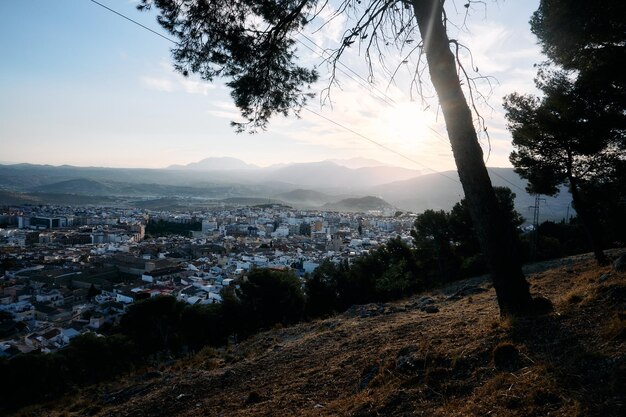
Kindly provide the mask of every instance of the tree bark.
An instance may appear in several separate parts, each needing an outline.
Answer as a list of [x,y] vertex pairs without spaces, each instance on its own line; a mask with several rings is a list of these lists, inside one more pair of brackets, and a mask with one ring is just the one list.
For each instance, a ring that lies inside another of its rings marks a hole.
[[462,90],[454,56],[450,49],[450,44],[443,21],[443,0],[412,0],[413,8],[424,44],[424,49],[431,79],[438,96],[461,183],[463,187],[471,217],[484,255],[491,273],[501,315],[520,315],[530,312],[532,305],[532,300],[527,282],[521,269],[521,264],[512,226],[498,208],[497,201],[483,158],[483,153],[479,144],[470,109]]

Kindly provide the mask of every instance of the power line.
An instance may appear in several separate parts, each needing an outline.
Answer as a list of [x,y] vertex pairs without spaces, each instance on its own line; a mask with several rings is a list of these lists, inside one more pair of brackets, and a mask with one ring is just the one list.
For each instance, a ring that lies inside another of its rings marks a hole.
[[[460,183],[458,180],[444,174],[431,168],[426,165],[395,150],[360,133],[359,133],[348,127],[317,112],[306,107],[303,107],[303,109],[329,122],[338,126],[379,147],[397,155],[411,162],[436,173],[456,183]],[[133,23],[150,32],[159,36],[166,40],[175,44],[179,43],[163,35],[115,10],[110,8],[95,0],[90,0],[91,2]],[[355,72],[344,64],[341,64],[364,81],[367,82],[364,78]],[[373,87],[385,97],[393,102],[394,100],[374,86]],[[317,47],[322,49],[305,35],[302,35]],[[317,53],[300,41],[299,42],[317,54]],[[353,79],[350,75],[342,71],[347,76]],[[433,130],[437,134],[439,133]],[[318,54],[322,58],[322,56]]]
[[[365,83],[366,88],[373,88],[383,96],[383,101],[388,105],[393,104],[397,104],[397,102],[385,92],[381,90],[375,85],[356,72],[351,68],[340,61],[337,61],[337,64],[345,68]],[[449,141],[445,138],[436,130],[430,126],[425,126],[430,130],[441,140],[449,146]],[[319,45],[305,34],[299,31],[299,34],[313,44],[316,48],[320,49],[324,53],[326,53],[324,48]],[[308,46],[298,39],[296,39],[297,41],[308,49],[315,53],[322,59],[328,59],[319,53]],[[358,82],[355,78],[351,76],[344,71],[339,68],[341,72],[353,80]]]
[[[393,104],[397,104],[394,99],[385,92],[381,90],[375,85],[356,72],[351,68],[342,62],[340,61],[336,61],[337,64],[345,68],[363,82],[364,82],[367,87],[375,90],[384,97],[384,101],[388,101]],[[305,34],[301,32],[298,33],[307,40],[317,48],[321,50],[323,54],[327,54],[326,50]],[[328,59],[325,57],[305,44],[300,40],[296,39],[298,42],[312,51],[322,59]],[[340,69],[340,71],[353,80],[358,82],[355,78],[351,76],[344,71]]]
[[459,183],[459,180],[453,178],[431,168],[424,164],[401,153],[360,133],[317,112],[306,107],[303,107],[303,109],[320,117],[344,129],[379,147],[397,155],[409,161],[421,166],[438,174],[456,183]]
[[[340,61],[337,61],[338,64],[345,68],[361,80],[366,83],[366,87],[371,87],[380,93],[383,97],[383,101],[388,105],[393,104],[397,104],[394,99],[390,97],[387,93],[381,90],[351,68]],[[493,175],[499,178],[510,185],[526,193],[526,190],[502,176],[488,167],[485,168]],[[318,44],[304,33],[299,32],[300,35],[324,53],[326,53],[325,49]],[[436,138],[449,145],[449,140],[444,137],[436,130],[430,126],[426,127],[434,133],[435,133]],[[300,39],[296,39],[299,43],[323,59],[328,59],[307,45],[303,43]],[[417,164],[417,162],[397,152],[385,147],[378,143],[374,142],[377,145],[382,147],[387,150],[397,154]],[[358,82],[356,79],[348,74],[339,67],[340,71],[351,79]],[[340,126],[346,129],[351,130],[344,126]],[[319,117],[324,117],[316,113]],[[334,123],[340,125],[328,119],[326,119]],[[352,131],[354,134],[359,134],[353,131]],[[368,138],[364,138],[366,139],[372,141]]]
[[95,0],[89,0],[93,3],[96,4],[109,11],[135,24],[147,30],[160,37],[173,43],[178,45],[178,43],[172,39],[136,21],[131,18],[126,16],[123,14],[118,12]]
[[497,177],[516,188],[524,192],[526,192],[527,191],[516,184],[510,181],[504,177],[500,175],[491,169],[487,167],[488,172]]

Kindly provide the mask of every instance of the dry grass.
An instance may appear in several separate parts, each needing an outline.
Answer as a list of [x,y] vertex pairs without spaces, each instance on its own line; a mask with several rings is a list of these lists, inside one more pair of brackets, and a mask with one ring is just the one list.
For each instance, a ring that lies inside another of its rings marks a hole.
[[[146,381],[131,378],[118,383],[87,390],[69,402],[60,402],[52,408],[29,408],[27,416],[205,416],[486,416],[621,416],[624,412],[624,301],[626,274],[612,272],[607,280],[598,279],[610,269],[597,267],[587,256],[550,263],[553,269],[543,270],[537,265],[535,275],[529,276],[533,291],[552,300],[555,310],[551,314],[524,319],[499,319],[493,289],[455,301],[447,300],[443,291],[433,294],[440,311],[429,315],[411,307],[410,299],[393,304],[397,312],[364,318],[345,315],[286,328],[277,328],[222,351],[209,349],[163,370],[159,376]],[[121,392],[118,402],[103,401],[110,392]]]

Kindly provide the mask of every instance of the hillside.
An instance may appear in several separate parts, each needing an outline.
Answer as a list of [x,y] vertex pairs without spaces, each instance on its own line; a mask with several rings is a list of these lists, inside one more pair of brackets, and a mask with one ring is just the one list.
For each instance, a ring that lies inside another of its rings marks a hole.
[[339,199],[339,198],[326,194],[312,190],[300,189],[296,189],[289,192],[278,194],[276,197],[285,202],[302,207],[315,207],[320,206],[328,202],[331,202]]
[[60,182],[33,187],[30,191],[43,193],[66,194],[93,195],[111,195],[114,191],[113,187],[98,181],[81,178],[66,180]]
[[[168,169],[135,169],[34,165],[25,164],[11,165],[0,165],[0,189],[15,193],[35,191],[56,194],[89,195],[155,199],[161,197],[196,197],[211,200],[239,197],[281,200],[297,208],[319,208],[330,202],[329,210],[343,210],[332,205],[342,198],[350,197],[377,196],[396,208],[420,213],[427,209],[449,209],[464,196],[457,174],[453,171],[424,175],[420,171],[388,166],[359,166],[369,161],[347,160],[346,164],[355,167],[350,168],[329,160],[325,161],[259,168],[234,158],[209,158],[199,162]],[[525,192],[526,182],[510,168],[489,168],[493,185],[510,187],[516,194],[515,207],[525,218],[533,218],[529,207],[534,205],[534,196]],[[556,197],[543,196],[540,208],[540,220],[560,221],[568,214],[576,214],[570,206],[571,196],[563,186]],[[18,201],[7,195],[0,195],[0,205]],[[348,208],[349,212],[373,209]]]
[[[453,284],[440,291],[394,303],[355,306],[340,316],[282,329],[274,329],[220,351],[206,349],[196,356],[156,370],[143,370],[123,381],[86,389],[55,404],[30,408],[21,415],[37,416],[293,416],[623,416],[626,334],[623,311],[626,291],[626,272],[617,272],[610,267],[597,267],[587,255],[532,265],[526,269],[534,292],[553,300],[555,311],[547,315],[515,320],[499,320],[493,287],[482,277]],[[427,313],[423,306],[435,306]]]
[[369,196],[358,198],[348,198],[332,203],[328,203],[321,207],[324,210],[350,212],[366,212],[372,210],[379,210],[394,209],[394,207],[385,201],[377,197]]
[[[447,171],[442,173],[429,174],[406,180],[389,183],[371,188],[370,192],[374,193],[400,209],[413,211],[418,213],[428,209],[437,209],[450,210],[464,195],[456,171]],[[523,179],[510,168],[496,168],[490,167],[488,169],[493,186],[509,187],[516,194],[515,207],[525,218],[533,218],[529,208],[534,205],[534,196],[525,192],[527,181]],[[576,214],[570,206],[571,196],[566,187],[561,187],[558,195],[554,197],[542,196],[543,200],[540,207],[541,221],[548,220],[559,221],[565,217],[567,212],[572,215]]]
[[12,205],[31,204],[61,204],[65,205],[70,204],[79,205],[77,204],[88,205],[109,204],[113,203],[124,204],[120,201],[112,197],[100,196],[99,197],[82,195],[68,194],[38,193],[23,193],[0,190],[0,204]]

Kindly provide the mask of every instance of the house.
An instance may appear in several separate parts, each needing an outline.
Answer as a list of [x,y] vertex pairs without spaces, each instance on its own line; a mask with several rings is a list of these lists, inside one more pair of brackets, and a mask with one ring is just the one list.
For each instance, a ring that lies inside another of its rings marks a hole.
[[115,297],[115,301],[120,302],[118,303],[129,304],[134,303],[137,297],[137,293],[132,291],[132,290],[123,289],[121,290],[116,291]]
[[46,292],[43,291],[35,297],[37,302],[53,306],[62,306],[64,302],[64,298],[59,289],[53,289]]
[[103,326],[105,322],[105,318],[104,315],[100,314],[95,314],[90,317],[90,318],[88,326],[94,329],[98,329]]
[[71,327],[69,328],[65,328],[61,330],[62,334],[61,336],[65,345],[69,344],[71,340],[75,337],[80,335],[81,333],[77,330]]
[[39,303],[34,303],[35,310],[34,315],[36,320],[41,321],[56,322],[70,319],[72,314],[72,310],[66,310],[61,308]]

